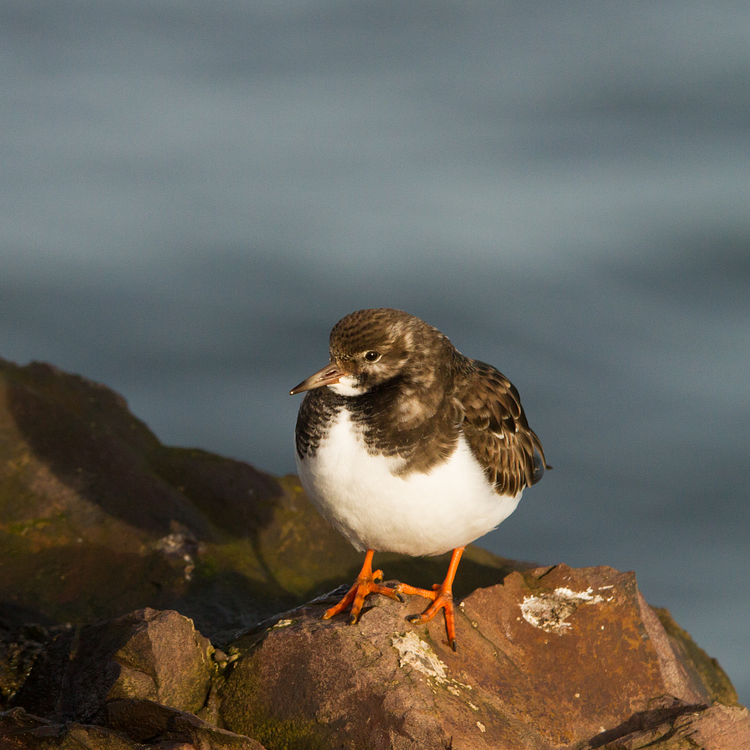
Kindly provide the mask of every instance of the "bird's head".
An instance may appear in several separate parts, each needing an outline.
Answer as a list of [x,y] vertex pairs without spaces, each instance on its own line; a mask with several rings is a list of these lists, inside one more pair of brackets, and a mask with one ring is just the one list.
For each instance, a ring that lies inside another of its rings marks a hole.
[[447,344],[447,339],[435,329],[416,317],[395,309],[379,308],[356,311],[342,318],[332,329],[330,337],[330,363],[291,390],[293,394],[327,385],[342,396],[358,396],[375,387],[398,379],[409,380],[418,375],[423,385],[430,386],[426,381],[432,371],[428,363],[433,360],[434,348]]

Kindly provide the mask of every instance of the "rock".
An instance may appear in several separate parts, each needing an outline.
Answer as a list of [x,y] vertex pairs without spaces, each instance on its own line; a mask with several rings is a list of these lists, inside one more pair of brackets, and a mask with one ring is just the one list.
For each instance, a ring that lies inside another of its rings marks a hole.
[[[300,737],[308,737],[312,747],[370,748],[502,748],[506,750],[545,750],[578,746],[646,711],[652,701],[668,694],[704,717],[713,698],[711,681],[703,681],[691,660],[674,649],[666,631],[638,592],[634,575],[602,567],[575,570],[563,565],[508,575],[503,584],[475,591],[457,609],[458,653],[449,649],[441,617],[421,627],[405,622],[405,615],[421,611],[427,603],[419,597],[409,597],[406,606],[379,597],[363,615],[358,626],[348,627],[344,617],[324,622],[319,619],[325,602],[298,610],[263,632],[250,631],[234,643],[242,655],[228,673],[220,708],[220,723],[230,730],[255,737],[270,749],[293,746]],[[738,731],[750,742],[750,734],[740,722]]]
[[55,626],[48,622],[44,624],[34,622],[35,616],[34,611],[25,611],[6,602],[0,608],[0,706],[4,706],[25,681],[38,655],[57,633],[65,631],[64,627]]
[[661,608],[654,608],[655,612],[668,635],[672,647],[681,658],[683,662],[695,671],[693,677],[700,681],[708,687],[712,699],[728,706],[739,706],[738,696],[733,686],[724,672],[720,667],[717,660],[711,657],[695,643],[689,634],[676,623],[667,609]]
[[[56,724],[28,714],[18,707],[0,715],[0,746],[5,750],[36,750],[56,748],[63,750],[81,750],[86,747],[95,750],[143,750],[147,748],[162,750],[265,750],[259,742],[217,728],[190,714],[147,701],[126,701],[115,701],[110,704],[109,719],[114,729],[95,725],[84,725],[72,722]],[[114,731],[121,726],[123,731]]]
[[141,750],[143,746],[118,733],[99,726],[89,726],[72,723],[57,725],[27,714],[20,708],[0,714],[0,746],[5,750]]
[[[315,511],[295,477],[275,478],[243,463],[198,450],[163,446],[145,425],[130,413],[123,398],[104,386],[39,362],[20,367],[0,359],[0,619],[7,605],[31,612],[26,622],[82,624],[115,617],[140,608],[174,609],[191,618],[207,636],[233,632],[305,601],[357,576],[362,557]],[[464,556],[455,589],[459,595],[499,581],[511,570],[529,568],[471,547]],[[444,557],[419,560],[393,555],[379,555],[377,561],[391,576],[429,585],[443,576],[448,564]]]
[[718,666],[698,668],[692,654],[702,655],[670,636],[638,592],[634,575],[606,568],[572,569],[563,565],[510,574],[502,584],[474,591],[457,608],[458,653],[448,648],[442,617],[417,627],[404,618],[425,608],[424,599],[410,596],[404,604],[383,597],[372,598],[357,626],[348,626],[345,616],[322,622],[320,616],[341,591],[280,615],[242,634],[218,651],[177,612],[140,611],[99,625],[79,627],[62,634],[43,651],[15,702],[30,714],[11,712],[4,721],[15,731],[24,726],[24,748],[46,747],[40,737],[53,735],[60,744],[82,736],[99,748],[98,726],[110,731],[100,737],[112,747],[176,743],[198,748],[282,750],[300,748],[502,748],[506,750],[591,750],[600,747],[636,750],[640,741],[663,742],[663,750],[685,750],[680,742],[699,736],[714,750],[739,750],[750,738],[747,710],[711,703],[729,695],[728,682]]
[[187,712],[180,711],[150,701],[119,700],[108,703],[106,723],[110,728],[118,729],[132,738],[142,743],[165,742],[184,743],[191,747],[206,748],[213,750],[264,750],[263,746],[257,741],[219,728]]
[[[80,623],[119,615],[145,605],[164,608],[206,586],[224,587],[247,597],[249,617],[238,614],[235,598],[216,596],[216,609],[230,625],[249,622],[278,609],[278,602],[266,607],[259,599],[281,599],[283,606],[294,600],[271,582],[260,549],[253,548],[261,526],[273,520],[274,507],[284,492],[279,482],[243,464],[202,453],[166,448],[127,408],[125,400],[108,388],[37,362],[21,368],[0,359],[0,598],[34,610],[53,621]],[[221,518],[214,522],[195,499],[211,507],[201,483],[210,474],[225,505],[224,515],[236,514],[237,520],[233,562],[228,562]],[[170,478],[186,479],[185,485],[175,486]],[[254,508],[252,519],[248,519],[247,505]]]
[[192,621],[172,611],[161,612],[145,609],[96,625],[78,627],[59,637],[43,652],[16,698],[15,704],[36,715],[49,720],[100,724],[105,722],[107,706],[112,700],[133,699],[153,701],[178,710],[199,713],[207,706],[214,669],[211,644],[194,627]]
[[[357,626],[349,627],[345,616],[321,622],[326,597],[298,606],[338,584],[350,585],[363,558],[317,514],[295,477],[274,478],[244,464],[198,450],[164,447],[117,394],[102,386],[37,362],[24,368],[0,360],[0,706],[16,705],[0,717],[0,748],[113,748],[296,750],[311,748],[502,748],[506,750],[592,750],[596,748],[685,750],[693,742],[714,750],[750,749],[749,721],[724,673],[663,610],[652,611],[639,594],[634,575],[608,569],[535,568],[468,547],[455,584],[459,653],[447,648],[442,617],[418,627],[403,619],[426,608],[425,599],[409,596],[404,604],[373,597]],[[375,562],[390,576],[425,588],[444,577],[448,557],[419,559],[383,554]],[[202,632],[222,647],[217,651]]]
[[600,747],[606,750],[685,750],[748,750],[750,746],[750,713],[746,708],[717,705],[710,707],[688,704],[672,698],[663,698],[652,702],[646,711],[638,713],[616,728],[601,733],[577,750],[593,750]]

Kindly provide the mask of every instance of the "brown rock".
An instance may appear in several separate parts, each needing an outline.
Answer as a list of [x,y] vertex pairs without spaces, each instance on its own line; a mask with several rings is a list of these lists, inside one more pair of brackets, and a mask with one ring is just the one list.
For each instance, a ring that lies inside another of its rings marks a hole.
[[172,611],[158,612],[147,608],[99,625],[79,627],[56,639],[37,661],[14,703],[30,712],[49,720],[104,724],[107,702],[120,699],[151,700],[182,711],[199,712],[206,706],[213,674],[212,646],[194,627],[192,621]]
[[681,661],[694,671],[693,678],[706,685],[712,700],[719,702],[727,706],[739,706],[738,695],[729,679],[719,665],[717,660],[711,657],[695,643],[689,634],[676,623],[667,609],[655,607],[654,612],[658,617],[666,632],[673,650],[681,657]]
[[502,748],[506,750],[546,750],[580,744],[648,709],[650,700],[669,694],[701,711],[710,699],[709,688],[672,648],[666,632],[638,592],[633,574],[601,568],[573,570],[564,565],[508,575],[503,584],[475,591],[457,609],[458,654],[449,649],[440,617],[424,626],[412,626],[403,618],[425,608],[425,600],[411,596],[405,606],[379,597],[354,628],[347,626],[343,617],[327,623],[319,619],[324,604],[295,611],[263,633],[250,632],[234,644],[243,654],[228,676],[220,710],[221,722],[230,730],[255,737],[270,749],[292,746],[295,737],[307,736],[321,747],[360,748]]
[[[696,746],[708,750],[750,750],[750,713],[747,708],[716,705],[702,713],[679,717],[671,729],[674,733],[673,737],[668,737],[669,731],[663,735],[661,740],[664,744],[664,750],[693,750]],[[643,743],[639,744],[631,743],[627,750],[634,750],[644,747]],[[661,750],[657,743],[654,750]]]
[[23,709],[19,708],[0,714],[0,749],[9,750],[142,750],[143,746],[116,732],[100,726],[82,725],[75,723],[55,724],[27,714]]
[[[4,601],[36,613],[35,622],[82,624],[119,616],[138,608],[175,609],[192,618],[203,633],[234,632],[356,578],[362,557],[314,510],[295,477],[276,479],[243,463],[198,450],[164,447],[147,427],[130,413],[123,398],[104,386],[39,362],[20,367],[0,359],[0,617]],[[513,569],[528,568],[475,548],[467,550],[455,589],[461,595],[480,585],[494,584]],[[391,576],[429,585],[443,577],[447,564],[444,559],[414,560],[396,555],[379,555],[377,561]]]
[[19,708],[0,714],[0,747],[4,750],[84,750],[143,750],[148,747],[157,750],[265,750],[259,743],[224,730],[202,721],[193,715],[147,701],[114,701],[109,706],[110,727],[74,723],[55,724],[29,714]]
[[110,702],[107,706],[107,726],[113,729],[118,729],[133,739],[143,743],[184,743],[190,747],[214,750],[264,750],[263,746],[254,740],[219,728],[198,718],[190,713],[180,711],[151,701],[119,700]]
[[[38,655],[53,639],[54,635],[65,630],[62,626],[49,628],[33,622],[33,614],[17,609],[5,603],[0,614],[0,706],[4,706],[19,689],[26,679]],[[29,613],[33,624],[25,624]]]
[[[273,508],[283,493],[278,481],[242,463],[195,452],[165,448],[140,420],[131,415],[123,398],[106,387],[37,362],[21,368],[0,359],[0,598],[35,610],[54,621],[84,622],[120,615],[142,606],[166,607],[208,585],[247,594],[249,620],[239,615],[236,601],[216,591],[217,612],[230,624],[255,620],[253,591],[260,589],[268,601],[284,593],[271,579],[253,544],[260,528],[273,520]],[[232,514],[236,518],[233,559],[221,554],[226,546],[225,519]],[[215,521],[207,516],[221,500],[224,508]],[[213,497],[204,489],[209,477],[215,488]],[[261,616],[277,608],[260,606]]]
[[[746,710],[734,707],[726,712],[710,707],[717,679],[704,679],[689,656],[674,647],[669,635],[638,592],[633,574],[602,568],[573,570],[564,565],[508,575],[503,584],[475,591],[457,607],[458,653],[449,650],[441,617],[420,628],[403,619],[426,606],[419,596],[401,604],[385,598],[374,598],[357,626],[349,627],[343,617],[326,622],[319,619],[328,598],[276,617],[268,626],[249,631],[218,652],[176,612],[141,611],[98,626],[83,627],[59,637],[42,654],[17,699],[20,706],[45,718],[32,721],[22,748],[42,748],[45,735],[67,743],[71,737],[100,737],[91,722],[121,734],[100,734],[114,748],[132,741],[152,746],[238,750],[301,748],[502,748],[506,750],[590,750],[601,747],[635,750],[641,741],[666,742],[663,750],[685,750],[677,741],[699,736],[717,750],[733,750],[750,737]],[[20,732],[29,716],[14,714],[6,722]],[[719,742],[727,736],[735,746]]]
[[[684,750],[666,743],[696,739],[720,750],[723,735],[745,750],[748,714],[709,703],[736,704],[736,694],[720,668],[662,611],[652,612],[639,595],[633,575],[602,568],[574,571],[564,566],[534,570],[475,548],[466,551],[454,590],[457,597],[467,596],[458,611],[458,655],[447,649],[442,618],[418,628],[403,619],[426,608],[426,601],[413,596],[404,606],[383,598],[370,603],[358,626],[348,628],[345,617],[322,623],[320,602],[275,617],[271,627],[259,626],[212,657],[213,648],[183,615],[141,608],[175,609],[192,617],[208,635],[248,626],[357,576],[362,557],[317,514],[294,477],[275,479],[244,464],[197,450],[164,447],[128,410],[124,399],[102,386],[42,364],[19,367],[0,360],[0,705],[12,697],[40,649],[41,653],[16,702],[45,718],[37,718],[17,709],[0,716],[0,748],[254,748],[260,740],[270,750],[319,748],[479,748],[580,750],[608,746],[632,750],[642,741],[667,750]],[[383,554],[375,562],[391,576],[425,588],[444,576],[447,559],[415,559]],[[36,632],[22,626],[34,621],[46,624]],[[83,624],[112,616],[118,619],[96,625]],[[62,633],[45,647],[50,633]]]
[[750,750],[750,713],[745,707],[717,705],[711,707],[691,705],[672,698],[664,698],[651,702],[648,709],[635,715],[616,728],[603,732],[576,750],[641,750],[645,748],[653,750]]

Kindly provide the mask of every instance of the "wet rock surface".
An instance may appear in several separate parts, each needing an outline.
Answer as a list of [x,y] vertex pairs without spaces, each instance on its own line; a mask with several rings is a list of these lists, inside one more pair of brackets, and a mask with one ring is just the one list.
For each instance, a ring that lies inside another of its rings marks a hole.
[[[333,598],[312,598],[356,578],[362,558],[315,512],[295,477],[274,478],[245,464],[197,450],[163,446],[117,394],[103,386],[38,362],[22,368],[0,359],[0,712],[0,748],[119,748],[292,750],[314,748],[501,748],[526,750],[616,748],[750,750],[750,721],[719,665],[699,648],[665,610],[652,610],[641,598],[634,575],[608,569],[539,568],[468,547],[456,580],[458,653],[448,649],[442,617],[418,627],[404,620],[427,606],[421,597],[407,597],[403,604],[380,597],[370,598],[358,626],[348,626],[345,615],[323,623],[319,617]],[[388,577],[427,588],[444,576],[448,558],[415,559],[379,554],[376,561]]]

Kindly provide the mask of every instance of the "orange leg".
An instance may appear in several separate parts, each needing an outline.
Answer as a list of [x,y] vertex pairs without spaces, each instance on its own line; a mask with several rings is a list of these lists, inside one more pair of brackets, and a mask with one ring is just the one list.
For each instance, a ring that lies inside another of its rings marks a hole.
[[354,624],[358,621],[365,598],[372,593],[384,595],[399,601],[403,601],[396,590],[379,584],[383,577],[382,570],[372,571],[372,561],[375,550],[369,549],[366,554],[363,566],[354,584],[339,603],[325,612],[322,619],[328,619],[341,612],[351,605],[351,615],[350,624]]
[[414,615],[407,618],[411,623],[422,624],[432,619],[440,609],[444,609],[448,642],[452,649],[456,651],[455,621],[453,603],[452,586],[464,547],[459,547],[453,550],[447,574],[443,584],[434,584],[433,590],[429,590],[413,587],[406,584],[399,584],[396,588],[396,592],[417,595],[433,600],[431,605],[420,615]]

